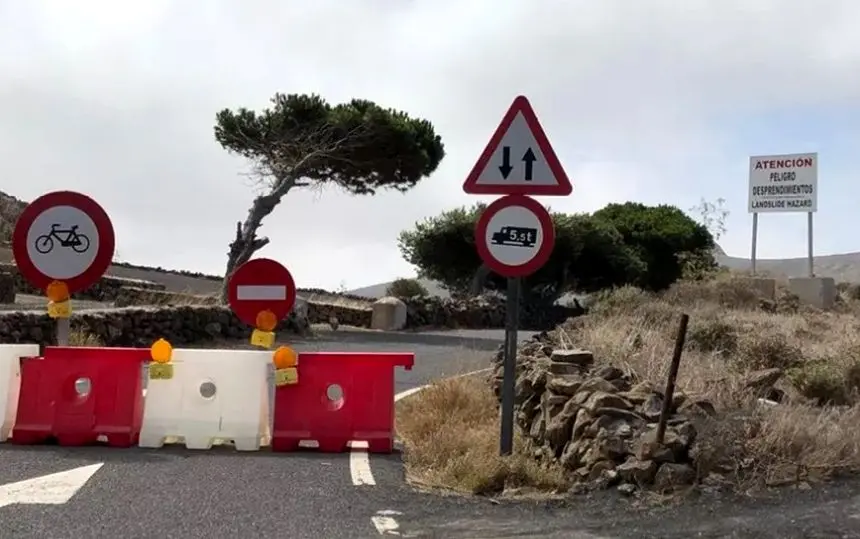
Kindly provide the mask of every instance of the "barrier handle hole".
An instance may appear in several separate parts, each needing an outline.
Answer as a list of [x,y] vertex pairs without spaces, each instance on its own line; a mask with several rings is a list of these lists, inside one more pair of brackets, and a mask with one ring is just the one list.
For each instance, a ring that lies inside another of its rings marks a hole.
[[342,387],[338,384],[330,384],[326,389],[326,393],[325,395],[327,408],[331,411],[336,411],[343,407],[344,403],[344,392]]
[[92,383],[90,379],[86,377],[82,377],[75,380],[74,387],[76,396],[81,399],[85,399],[92,391]]
[[199,392],[201,396],[205,399],[210,399],[214,398],[217,392],[217,386],[212,382],[208,381],[202,383],[199,388]]

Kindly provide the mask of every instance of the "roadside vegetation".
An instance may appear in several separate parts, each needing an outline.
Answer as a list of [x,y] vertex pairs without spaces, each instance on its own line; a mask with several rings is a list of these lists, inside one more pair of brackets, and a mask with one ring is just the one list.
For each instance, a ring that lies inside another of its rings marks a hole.
[[[715,476],[723,486],[742,492],[782,485],[802,486],[860,471],[860,288],[843,284],[837,309],[827,312],[800,306],[796,298],[781,288],[776,301],[763,300],[744,277],[725,273],[708,279],[681,280],[658,294],[627,286],[597,294],[591,313],[568,321],[549,335],[558,348],[581,348],[593,351],[596,367],[609,364],[628,373],[637,381],[664,387],[680,312],[690,314],[690,324],[678,380],[678,391],[709,401],[717,412],[710,418],[696,420],[695,465],[699,485],[713,483]],[[555,459],[536,458],[537,450],[518,429],[515,455],[505,458],[498,456],[498,400],[486,376],[443,380],[401,402],[397,410],[397,431],[405,446],[405,460],[409,478],[419,484],[473,494],[497,494],[507,490],[564,491],[576,482],[573,474]]]
[[[568,214],[551,211],[556,237],[553,251],[547,263],[535,273],[523,279],[523,294],[529,304],[552,303],[568,292],[589,293],[620,286],[633,285],[648,290],[662,290],[691,271],[708,272],[717,269],[713,254],[718,234],[709,231],[707,224],[699,223],[676,207],[666,205],[652,206],[630,202],[621,204],[611,204],[593,213]],[[474,230],[478,218],[487,205],[479,203],[469,207],[456,208],[416,223],[413,228],[400,233],[399,245],[403,258],[417,268],[418,276],[438,282],[454,296],[468,295],[487,290],[505,290],[505,279],[492,273],[483,265],[475,248]],[[704,211],[709,217],[720,210],[707,206]]]

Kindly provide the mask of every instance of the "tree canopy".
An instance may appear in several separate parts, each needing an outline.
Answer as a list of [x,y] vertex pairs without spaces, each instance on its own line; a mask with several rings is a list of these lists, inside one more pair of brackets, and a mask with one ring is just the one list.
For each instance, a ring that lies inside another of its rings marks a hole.
[[227,150],[251,160],[264,169],[259,171],[275,182],[289,177],[320,182],[332,182],[354,194],[374,194],[379,188],[391,188],[403,191],[415,186],[418,181],[435,171],[445,155],[443,143],[429,121],[411,118],[407,113],[381,107],[371,101],[355,99],[347,103],[331,105],[318,95],[279,94],[271,99],[272,107],[256,112],[245,108],[221,110],[216,116],[215,139]]
[[253,164],[253,173],[263,190],[255,197],[245,220],[237,223],[236,236],[230,244],[224,285],[233,271],[269,242],[268,238],[256,235],[264,217],[270,214],[288,192],[294,188],[335,185],[355,195],[372,195],[382,189],[407,191],[436,170],[445,155],[444,145],[429,121],[410,117],[406,112],[383,108],[371,101],[354,99],[346,103],[331,105],[318,95],[277,94],[271,100],[271,106],[259,112],[243,108],[218,111],[214,131],[216,141],[229,152],[247,158]]
[[647,265],[647,271],[642,274],[636,284],[650,290],[660,290],[666,288],[682,276],[684,267],[681,255],[713,258],[712,252],[715,246],[714,239],[706,226],[698,223],[676,207],[665,205],[651,207],[638,203],[629,202],[622,204],[611,204],[593,214],[595,218],[613,226],[622,236],[625,243],[635,250],[636,254]]
[[429,295],[428,291],[419,280],[412,278],[398,278],[389,284],[386,290],[386,295],[401,298],[425,297]]
[[[626,284],[635,284],[654,289],[664,288],[679,278],[683,263],[679,256],[685,253],[709,254],[714,242],[707,230],[677,209],[669,206],[650,207],[633,203],[609,206],[593,214],[567,214],[551,212],[556,234],[555,246],[547,263],[534,274],[524,279],[523,292],[532,299],[554,300],[569,291],[590,292]],[[413,229],[401,232],[398,244],[404,259],[419,268],[419,276],[440,282],[446,289],[456,294],[476,292],[476,288],[504,290],[504,279],[483,267],[475,246],[474,232],[476,221],[487,205],[479,203],[470,207],[457,208],[416,223]]]

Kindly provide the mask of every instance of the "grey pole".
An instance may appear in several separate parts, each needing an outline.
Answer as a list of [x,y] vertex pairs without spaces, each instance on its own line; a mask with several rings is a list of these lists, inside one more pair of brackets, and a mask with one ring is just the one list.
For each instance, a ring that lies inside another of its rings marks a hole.
[[757,243],[758,221],[758,213],[754,212],[753,215],[752,230],[751,253],[751,267],[752,275],[755,276],[756,272]]
[[516,368],[517,337],[519,318],[519,300],[521,283],[519,278],[508,278],[506,316],[505,342],[503,372],[500,441],[500,452],[502,456],[510,455],[513,449],[515,384]]

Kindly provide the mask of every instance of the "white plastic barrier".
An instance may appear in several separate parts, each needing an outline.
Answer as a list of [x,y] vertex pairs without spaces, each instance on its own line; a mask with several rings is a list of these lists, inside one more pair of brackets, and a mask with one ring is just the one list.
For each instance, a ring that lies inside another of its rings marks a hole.
[[173,379],[149,379],[144,402],[144,414],[139,443],[140,447],[162,447],[168,438],[184,438],[185,446],[190,449],[209,449],[217,441],[232,441],[238,451],[255,451],[270,441],[268,373],[273,351],[175,349],[172,355]]
[[20,388],[20,357],[34,357],[39,356],[39,346],[35,344],[1,344],[0,349],[0,442],[4,442],[9,438],[16,418]]

